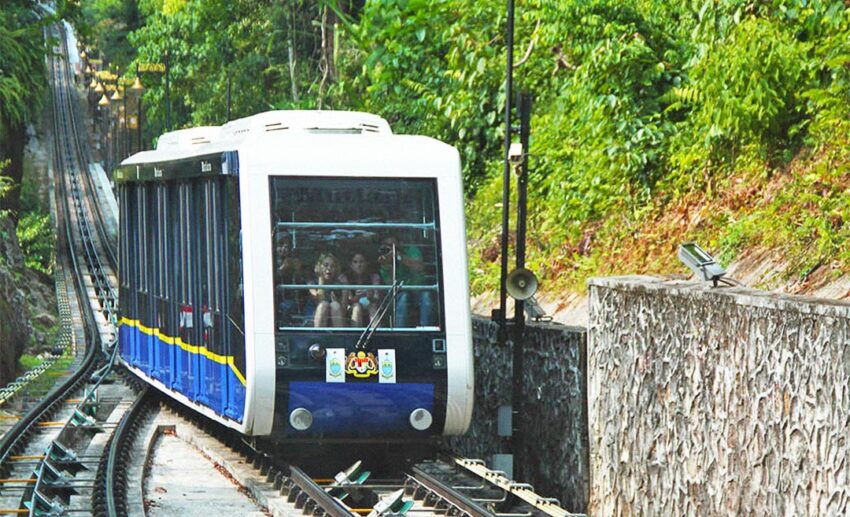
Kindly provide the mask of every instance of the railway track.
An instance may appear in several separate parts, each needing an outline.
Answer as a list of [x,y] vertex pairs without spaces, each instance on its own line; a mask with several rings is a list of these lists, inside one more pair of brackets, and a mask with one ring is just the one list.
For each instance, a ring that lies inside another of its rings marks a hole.
[[[127,435],[133,430],[133,419],[148,401],[147,392],[132,384],[120,382],[111,368],[115,358],[115,329],[117,302],[114,255],[102,229],[99,211],[91,202],[88,164],[83,153],[75,106],[76,100],[67,58],[50,60],[53,116],[54,218],[57,225],[57,238],[58,288],[67,290],[68,308],[61,311],[63,328],[69,329],[70,341],[84,350],[72,364],[67,377],[19,416],[0,441],[0,514],[61,515],[72,512],[79,514],[121,514],[113,495],[120,494],[120,471],[117,467]],[[62,28],[56,27],[49,30],[58,41],[57,56],[66,56],[66,42]]]
[[[156,421],[171,433],[193,445],[214,462],[224,468],[273,515],[289,516],[304,515],[337,517],[407,515],[415,516],[528,517],[563,517],[575,515],[563,509],[558,501],[539,496],[530,485],[511,481],[503,473],[487,469],[483,461],[443,455],[431,460],[400,466],[394,474],[383,473],[380,478],[370,475],[368,462],[357,462],[347,469],[332,476],[277,459],[275,450],[254,448],[235,432],[219,424],[189,412],[168,400],[162,400],[163,409],[169,416]],[[144,501],[137,501],[137,507],[145,507]]]
[[[0,478],[0,513],[39,515],[128,515],[131,508],[144,515],[144,492],[131,487],[130,479],[145,477],[129,471],[132,456],[138,456],[139,437],[151,415],[161,411],[158,404],[169,404],[175,419],[195,427],[194,435],[207,435],[215,452],[228,455],[242,468],[256,495],[273,515],[379,516],[400,515],[444,515],[500,517],[570,516],[557,501],[538,496],[530,486],[511,481],[501,473],[488,470],[482,462],[448,456],[400,467],[397,473],[380,479],[372,478],[361,461],[327,479],[276,458],[274,450],[264,451],[248,445],[240,435],[171,401],[164,401],[132,379],[119,376],[112,367],[116,358],[117,285],[114,248],[103,229],[104,216],[93,201],[95,190],[80,132],[79,112],[67,59],[51,59],[54,118],[55,215],[61,248],[67,251],[66,282],[70,303],[63,320],[70,330],[71,341],[86,344],[68,377],[23,415],[0,440]],[[65,37],[60,27],[51,29],[60,42],[57,56],[66,56]]]

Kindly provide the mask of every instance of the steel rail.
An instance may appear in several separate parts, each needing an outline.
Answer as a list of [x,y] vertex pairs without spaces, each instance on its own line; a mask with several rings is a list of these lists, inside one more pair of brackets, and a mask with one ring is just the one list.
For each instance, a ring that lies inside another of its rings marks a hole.
[[[54,97],[57,104],[63,108],[61,120],[65,133],[72,136],[61,148],[69,163],[70,179],[73,189],[72,195],[77,216],[78,232],[84,236],[83,243],[87,263],[98,292],[98,298],[113,326],[117,326],[117,318],[116,311],[118,298],[114,288],[108,281],[107,270],[97,250],[92,236],[91,223],[86,215],[86,208],[82,200],[82,190],[76,169],[83,169],[82,157],[79,151],[80,141],[75,122],[73,108],[75,104],[69,85],[71,81],[67,65],[54,67],[55,74],[62,84],[57,84],[54,79]],[[64,30],[60,28],[60,43],[63,55],[67,56],[66,40]],[[109,246],[107,240],[102,237],[101,242],[109,256]],[[101,218],[100,225],[94,225],[100,230],[98,234],[103,235]],[[107,261],[111,264],[114,258],[107,257]],[[99,208],[97,203],[93,204]],[[115,269],[114,264],[111,269]]]
[[[70,86],[73,82],[69,66],[63,66],[60,72],[64,83],[59,90],[62,100],[66,107],[67,118],[63,118],[68,133],[77,137],[71,139],[72,148],[69,154],[76,155],[72,157],[85,180],[84,184],[92,199],[97,199],[95,186],[88,166],[90,162],[83,148],[78,127],[78,104]],[[102,210],[99,203],[92,203],[88,207],[97,219],[95,226],[100,242],[106,252],[108,264],[113,270],[117,268],[114,249],[105,233],[105,225]],[[63,47],[67,47],[64,29],[60,27],[60,37]],[[80,184],[76,174],[72,174],[74,183]]]
[[427,473],[418,466],[412,467],[412,476],[414,480],[463,511],[475,517],[496,517],[495,514],[487,510],[473,500],[441,481],[437,478]]
[[[8,473],[8,464],[10,457],[15,455],[23,445],[24,440],[29,436],[36,424],[46,417],[56,406],[82,383],[87,375],[92,371],[98,357],[98,348],[94,333],[87,333],[87,346],[86,353],[78,369],[66,380],[54,388],[39,402],[13,425],[0,440],[0,474]],[[57,222],[64,223],[65,233],[65,242],[74,273],[75,293],[79,300],[84,319],[90,328],[96,328],[96,321],[92,309],[80,299],[80,294],[86,292],[86,286],[80,273],[81,268],[73,249],[74,240],[68,215],[69,208],[66,196],[59,195],[65,200],[65,212],[57,214]],[[59,127],[54,115],[54,139],[58,138]],[[61,170],[57,153],[54,159],[57,170]],[[59,181],[60,190],[63,194],[65,190],[64,182]]]
[[318,506],[328,515],[332,517],[350,517],[356,515],[318,485],[305,473],[297,467],[290,465],[290,480],[301,490]]
[[110,442],[105,475],[105,485],[107,512],[108,516],[126,515],[126,484],[119,484],[119,462],[127,451],[126,447],[132,439],[132,435],[135,430],[134,423],[141,415],[145,406],[152,397],[150,388],[146,386],[142,389],[138,397],[129,410],[122,418],[118,426],[114,431]]
[[[97,473],[103,482],[107,515],[113,516],[124,515],[126,508],[126,478],[122,484],[119,461],[123,458],[127,446],[136,427],[135,422],[151,397],[149,389],[145,388],[137,396],[131,407],[114,430],[109,445],[104,470]],[[69,167],[72,189],[72,196],[77,215],[78,230],[83,239],[86,261],[99,292],[98,297],[110,322],[115,326],[117,322],[117,294],[104,273],[106,269],[94,244],[90,221],[83,205],[81,183],[73,167]],[[60,102],[64,101],[64,112],[63,123],[67,129],[66,134],[70,135],[75,153],[68,153],[69,162],[76,160],[78,165],[88,166],[81,145],[77,129],[75,103],[71,93],[69,71],[66,65],[62,74],[65,84],[59,86]],[[115,269],[116,263],[111,244],[105,235],[103,215],[97,202],[95,204],[96,227],[110,266]],[[96,199],[94,186],[89,169],[81,173],[85,176],[90,199]],[[117,345],[113,341],[108,369],[114,365],[118,349]],[[105,379],[107,371],[101,373],[96,386]],[[60,30],[62,44],[66,43],[64,32]],[[69,209],[68,199],[65,195],[66,205]],[[98,499],[96,491],[93,503]]]
[[[32,410],[27,413],[5,437],[0,447],[3,456],[0,460],[0,467],[5,473],[7,460],[23,445],[22,438],[27,438],[34,428],[56,405],[79,386],[94,369],[103,343],[103,338],[98,331],[93,306],[81,299],[83,293],[87,292],[82,266],[77,256],[77,245],[81,244],[85,253],[86,265],[98,291],[97,296],[104,309],[111,310],[115,307],[104,303],[103,292],[109,293],[110,289],[104,289],[105,278],[103,265],[91,243],[92,237],[89,223],[81,207],[80,191],[73,167],[74,153],[68,153],[67,142],[60,137],[60,117],[63,128],[75,141],[77,134],[68,132],[67,117],[67,94],[63,97],[60,93],[60,88],[66,88],[66,84],[56,84],[62,70],[68,70],[54,60],[53,65],[54,73],[51,77],[53,89],[53,120],[56,149],[54,156],[54,164],[60,175],[69,174],[72,188],[69,199],[65,178],[60,178],[55,196],[63,201],[57,205],[65,210],[57,210],[56,217],[57,226],[64,229],[64,239],[59,239],[67,249],[74,273],[75,294],[78,298],[86,328],[96,330],[87,334],[87,350],[83,362],[70,378],[52,391]],[[36,476],[33,487],[25,490],[24,500],[29,497],[31,514],[37,510],[36,501],[43,478],[46,454],[35,470]],[[101,372],[92,390],[78,402],[75,413],[84,408],[97,388],[106,378],[108,370]],[[72,228],[70,199],[74,201],[78,218],[76,227],[81,243],[75,238]],[[59,436],[66,432],[70,424],[71,420],[65,422]],[[112,347],[113,352],[108,368],[113,364],[117,346]],[[62,37],[61,48],[65,50],[66,44]],[[67,72],[61,79],[67,80]]]
[[456,465],[512,495],[547,516],[555,517],[581,516],[585,514],[572,513],[562,508],[558,499],[540,497],[535,493],[533,487],[526,483],[519,483],[510,479],[502,472],[488,469],[482,460],[455,458],[449,458],[447,461]]
[[[97,220],[96,228],[108,262],[112,270],[117,270],[117,255],[112,242],[106,234],[103,211],[100,203],[95,203],[92,210]],[[70,115],[69,120],[72,132],[71,134],[80,135],[78,119],[80,118],[78,103],[75,102],[72,88],[67,85],[73,84],[70,68],[66,66],[63,71],[66,85],[62,90],[68,102]],[[91,159],[85,151],[80,138],[74,138],[73,142],[78,162],[81,166],[86,183],[87,189],[93,199],[97,199],[95,186],[90,167]],[[60,36],[63,46],[67,47],[67,39],[64,27],[60,27]]]

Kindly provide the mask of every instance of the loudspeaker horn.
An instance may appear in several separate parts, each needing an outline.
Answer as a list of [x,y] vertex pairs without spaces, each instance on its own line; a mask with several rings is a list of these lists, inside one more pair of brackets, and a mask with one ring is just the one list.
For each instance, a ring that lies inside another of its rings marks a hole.
[[538,280],[533,272],[524,268],[518,268],[509,273],[506,279],[506,290],[511,297],[517,300],[525,300],[533,296],[538,287]]

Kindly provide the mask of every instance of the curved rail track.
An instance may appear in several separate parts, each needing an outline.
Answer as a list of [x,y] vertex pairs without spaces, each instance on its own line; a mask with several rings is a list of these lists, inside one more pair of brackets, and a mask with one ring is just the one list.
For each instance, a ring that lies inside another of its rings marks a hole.
[[[300,515],[338,517],[408,515],[417,516],[522,517],[563,517],[576,515],[562,508],[559,501],[536,494],[532,486],[509,479],[504,473],[486,468],[483,461],[441,455],[434,459],[413,464],[400,464],[396,472],[377,479],[369,473],[367,461],[354,463],[351,467],[332,476],[320,475],[307,467],[287,463],[276,458],[276,451],[268,447],[256,448],[237,433],[200,415],[190,414],[166,399],[162,401],[185,423],[176,425],[170,420],[171,432],[214,457],[213,461],[222,465],[242,484],[274,515]],[[205,445],[199,434],[213,438]]]
[[[137,390],[117,383],[111,369],[117,350],[114,339],[118,297],[115,288],[115,254],[103,228],[103,217],[97,204],[92,202],[94,190],[79,130],[77,100],[67,59],[54,57],[50,60],[54,138],[53,163],[55,174],[55,221],[57,225],[57,263],[68,261],[67,289],[69,296],[78,299],[79,317],[63,314],[64,325],[84,326],[71,331],[85,336],[85,350],[75,363],[76,368],[18,420],[0,439],[0,499],[3,503],[0,514],[61,515],[67,512],[118,515],[123,513],[114,496],[121,493],[118,465],[122,445],[133,428],[133,420],[147,401],[146,390]],[[58,41],[56,55],[65,56],[67,51],[64,30],[55,26],[48,31]],[[95,483],[83,473],[91,471],[100,456],[106,459]],[[84,497],[89,492],[98,496]]]
[[[31,409],[0,440],[0,488],[0,501],[17,500],[16,507],[0,513],[120,515],[128,515],[128,462],[143,415],[155,409],[156,395],[131,379],[124,383],[112,370],[118,349],[115,339],[117,302],[114,247],[104,229],[104,215],[95,201],[95,188],[82,135],[78,102],[67,58],[51,59],[52,75],[56,222],[59,236],[57,248],[67,254],[69,296],[79,299],[80,320],[85,327],[85,351],[72,374]],[[399,468],[398,474],[385,479],[371,479],[360,461],[329,479],[317,479],[297,466],[276,460],[274,450],[264,451],[248,445],[238,434],[172,402],[173,410],[199,424],[216,442],[216,448],[228,449],[240,455],[267,494],[275,494],[286,508],[278,514],[340,517],[405,515],[438,515],[504,517],[570,516],[557,501],[537,496],[530,486],[513,482],[503,474],[486,469],[481,461],[445,457]],[[66,56],[66,41],[62,27],[55,27],[51,33],[58,41],[57,56]],[[1,481],[19,481],[22,486],[10,491]],[[46,444],[43,454],[31,452],[38,440]],[[54,415],[61,415],[63,420],[50,422]]]

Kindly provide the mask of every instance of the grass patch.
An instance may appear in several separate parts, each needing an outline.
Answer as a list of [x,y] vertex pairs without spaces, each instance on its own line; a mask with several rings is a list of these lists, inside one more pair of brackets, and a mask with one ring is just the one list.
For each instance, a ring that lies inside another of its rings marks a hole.
[[24,354],[20,356],[18,362],[19,372],[23,373],[34,368],[39,365],[44,361],[37,356],[29,354]]
[[[60,357],[44,372],[36,378],[31,381],[20,393],[20,395],[29,395],[41,397],[51,389],[56,384],[58,377],[68,369],[76,358],[68,352],[67,352]],[[32,356],[28,356],[34,359],[38,359]]]

